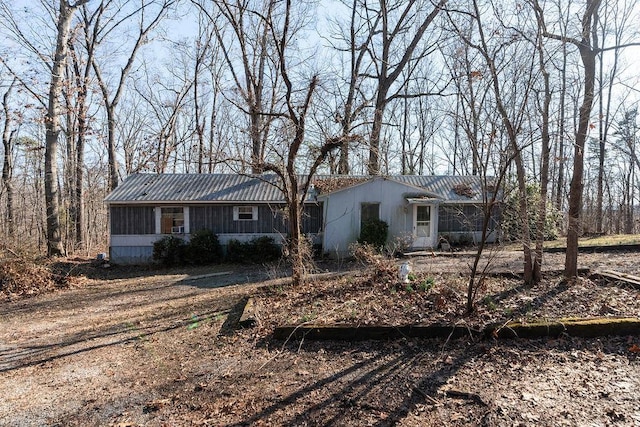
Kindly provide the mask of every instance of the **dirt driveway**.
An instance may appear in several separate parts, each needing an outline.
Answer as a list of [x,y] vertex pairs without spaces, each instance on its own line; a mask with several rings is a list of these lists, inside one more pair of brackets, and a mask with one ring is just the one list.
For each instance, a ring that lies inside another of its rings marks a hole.
[[[84,425],[396,425],[640,425],[640,363],[636,354],[628,349],[638,342],[629,337],[585,340],[569,338],[536,341],[482,342],[423,340],[348,343],[310,342],[282,343],[254,333],[251,329],[236,329],[243,301],[269,277],[258,271],[228,271],[216,269],[108,280],[89,280],[78,288],[24,300],[0,303],[0,426]],[[636,254],[620,254],[595,262],[634,269]],[[433,260],[425,258],[415,262],[430,268],[449,268],[453,265],[466,265],[464,259]],[[508,268],[517,269],[518,259],[502,260]]]
[[146,381],[163,381],[180,375],[186,362],[199,353],[197,348],[188,348],[201,340],[210,346],[228,319],[237,316],[234,309],[258,284],[229,285],[235,281],[243,283],[252,278],[245,273],[210,272],[198,270],[195,275],[179,274],[154,275],[149,277],[92,282],[75,289],[9,303],[2,303],[0,311],[0,396],[0,425],[45,425],[65,414],[82,410],[92,403],[107,400],[115,403],[109,414],[120,418],[133,401],[146,402],[151,396],[145,396]]

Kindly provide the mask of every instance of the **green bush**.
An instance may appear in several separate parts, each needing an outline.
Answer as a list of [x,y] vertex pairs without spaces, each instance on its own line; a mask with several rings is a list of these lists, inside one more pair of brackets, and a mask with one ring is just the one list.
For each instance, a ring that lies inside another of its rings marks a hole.
[[280,247],[273,238],[266,236],[262,236],[251,240],[247,242],[243,242],[233,239],[228,242],[227,249],[227,261],[232,262],[250,264],[258,264],[278,260],[282,255],[282,251]]
[[243,243],[236,239],[232,239],[228,241],[227,245],[225,258],[228,262],[237,263],[241,262],[244,257],[244,247]]
[[157,261],[162,265],[166,267],[170,267],[184,264],[187,247],[186,242],[181,238],[174,236],[166,236],[154,242],[153,247],[153,259]]
[[191,234],[190,240],[187,247],[187,258],[189,262],[198,265],[204,265],[219,262],[222,260],[222,248],[219,242],[217,235],[210,230],[204,229]]
[[472,235],[469,233],[466,233],[459,235],[457,239],[457,244],[461,246],[470,246],[474,244],[474,240]]
[[278,260],[282,255],[282,250],[280,245],[276,244],[274,239],[267,236],[256,238],[249,242],[257,257],[256,262],[269,262]]
[[365,244],[370,244],[380,251],[385,245],[387,240],[388,230],[388,224],[384,221],[375,219],[371,219],[363,222],[358,243]]

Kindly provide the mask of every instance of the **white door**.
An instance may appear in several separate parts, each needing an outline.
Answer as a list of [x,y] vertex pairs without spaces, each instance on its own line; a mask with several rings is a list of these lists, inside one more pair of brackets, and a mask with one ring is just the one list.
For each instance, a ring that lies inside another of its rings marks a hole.
[[431,215],[431,205],[414,205],[413,226],[413,247],[422,248],[433,247],[433,235]]

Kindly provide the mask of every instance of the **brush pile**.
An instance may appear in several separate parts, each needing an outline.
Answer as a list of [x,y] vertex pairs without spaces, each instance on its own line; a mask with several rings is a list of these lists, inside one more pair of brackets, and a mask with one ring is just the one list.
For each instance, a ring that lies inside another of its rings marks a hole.
[[69,282],[65,276],[61,276],[53,273],[48,265],[20,257],[22,258],[17,258],[0,260],[0,298],[11,299],[33,296],[69,287]]

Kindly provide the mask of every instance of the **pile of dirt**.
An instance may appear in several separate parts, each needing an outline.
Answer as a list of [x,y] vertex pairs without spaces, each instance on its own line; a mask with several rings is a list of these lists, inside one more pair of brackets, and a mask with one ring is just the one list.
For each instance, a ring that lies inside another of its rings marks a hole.
[[54,273],[48,264],[38,263],[34,260],[21,258],[6,260],[0,262],[0,296],[6,299],[12,299],[33,296],[61,289],[68,288],[70,284],[69,276],[61,275]]

